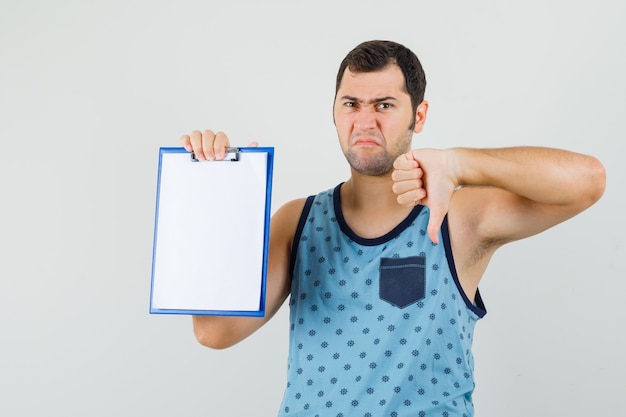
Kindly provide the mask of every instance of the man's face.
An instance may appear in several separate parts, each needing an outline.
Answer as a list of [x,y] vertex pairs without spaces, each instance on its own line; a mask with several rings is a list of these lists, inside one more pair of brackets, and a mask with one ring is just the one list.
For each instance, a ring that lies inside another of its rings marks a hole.
[[395,158],[410,150],[413,133],[421,131],[426,115],[427,103],[423,102],[417,110],[415,127],[411,129],[414,115],[412,109],[410,97],[406,91],[404,77],[399,67],[392,63],[380,71],[363,73],[353,73],[347,68],[344,74],[334,102],[334,119],[342,150],[353,170],[364,175],[381,176],[391,172]]

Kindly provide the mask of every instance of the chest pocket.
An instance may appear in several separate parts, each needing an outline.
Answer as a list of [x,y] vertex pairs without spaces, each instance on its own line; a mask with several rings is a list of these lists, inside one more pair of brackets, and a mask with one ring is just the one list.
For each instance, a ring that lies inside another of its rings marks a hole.
[[381,258],[379,270],[379,297],[383,300],[399,308],[404,308],[424,298],[425,296],[425,257],[419,256],[413,256],[405,258]]

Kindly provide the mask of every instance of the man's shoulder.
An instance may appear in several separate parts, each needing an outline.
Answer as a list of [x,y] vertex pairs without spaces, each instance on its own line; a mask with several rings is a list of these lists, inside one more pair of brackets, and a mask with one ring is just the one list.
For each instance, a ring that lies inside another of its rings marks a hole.
[[319,202],[325,200],[332,201],[334,192],[336,187],[308,196],[294,199],[282,205],[276,213],[277,215],[280,213],[282,218],[284,216],[289,218],[294,217],[300,217],[304,210],[309,208],[315,201]]
[[301,213],[310,197],[302,197],[289,201],[282,206],[277,212],[283,212],[290,217],[295,215],[299,215]]
[[300,218],[309,197],[304,197],[291,200],[284,204],[276,211],[272,217],[272,224],[274,228],[278,227],[282,229],[292,229],[294,230]]
[[291,200],[285,203],[276,211],[272,217],[272,223],[274,228],[280,227],[278,228],[289,230],[295,232],[296,228],[303,217],[308,214],[315,203],[320,204],[324,202],[327,204],[332,204],[333,199],[333,195],[337,187],[334,187],[315,194]]

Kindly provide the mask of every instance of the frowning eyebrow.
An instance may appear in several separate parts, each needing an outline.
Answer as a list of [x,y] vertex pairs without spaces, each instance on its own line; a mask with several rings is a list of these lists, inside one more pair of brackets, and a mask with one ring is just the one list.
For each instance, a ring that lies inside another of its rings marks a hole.
[[347,95],[341,96],[341,100],[351,101],[356,102],[361,104],[365,103],[366,104],[374,104],[387,101],[397,101],[396,97],[391,96],[387,96],[378,98],[375,98],[371,100],[365,101],[356,97]]

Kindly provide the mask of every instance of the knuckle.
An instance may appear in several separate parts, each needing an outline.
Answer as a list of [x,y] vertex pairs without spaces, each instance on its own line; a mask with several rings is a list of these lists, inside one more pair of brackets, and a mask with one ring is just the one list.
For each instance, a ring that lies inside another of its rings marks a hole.
[[228,138],[225,133],[221,132],[217,132],[219,133],[216,133],[215,138],[216,142],[222,143],[226,143],[228,140]]

